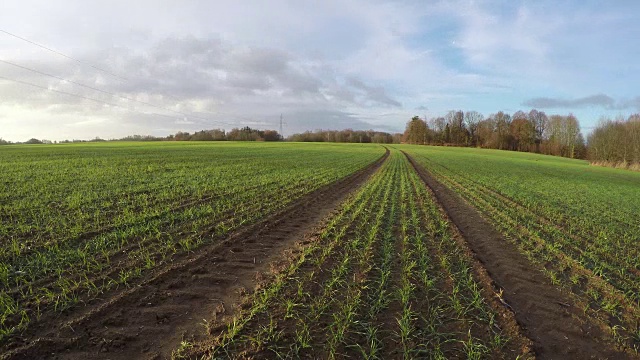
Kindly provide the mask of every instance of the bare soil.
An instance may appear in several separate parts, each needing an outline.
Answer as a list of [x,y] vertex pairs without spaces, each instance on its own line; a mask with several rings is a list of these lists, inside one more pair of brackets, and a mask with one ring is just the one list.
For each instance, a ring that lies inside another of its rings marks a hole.
[[596,320],[589,317],[585,312],[573,305],[575,301],[571,294],[552,284],[543,274],[540,269],[530,262],[513,244],[503,237],[479,211],[465,201],[452,190],[440,183],[425,169],[405,153],[408,159],[423,180],[431,189],[440,203],[494,283],[494,287],[503,290],[501,301],[514,315],[523,332],[532,342],[536,357],[542,359],[622,359],[631,358],[629,354],[617,350],[610,335]]
[[126,289],[117,289],[104,294],[102,298],[88,302],[86,306],[76,308],[64,314],[44,317],[31,330],[2,349],[4,359],[165,359],[186,339],[191,342],[206,339],[208,330],[216,318],[230,318],[240,304],[244,294],[253,291],[260,282],[261,274],[266,272],[293,247],[315,230],[316,226],[336,208],[348,194],[360,187],[381,165],[389,155],[388,149],[384,156],[366,168],[300,198],[284,209],[236,232],[223,241],[204,246],[177,259],[172,263],[151,272]]

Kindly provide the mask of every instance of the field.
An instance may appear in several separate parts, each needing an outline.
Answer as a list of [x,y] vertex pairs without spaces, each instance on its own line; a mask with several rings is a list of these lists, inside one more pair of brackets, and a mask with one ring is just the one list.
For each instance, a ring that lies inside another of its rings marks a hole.
[[409,152],[441,182],[459,194],[478,209],[543,272],[554,285],[561,286],[573,295],[577,306],[606,325],[620,347],[633,347],[637,352],[640,348],[640,256],[640,173],[588,166],[586,162],[521,153],[509,153],[487,150],[424,148],[410,148]]
[[456,235],[416,173],[402,154],[394,150],[377,174],[359,191],[350,198],[308,246],[266,286],[254,294],[250,305],[207,352],[211,357],[322,358],[349,357],[373,359],[434,357],[439,358],[462,358],[501,357],[506,353],[511,356],[521,354],[505,345],[513,342],[498,319],[496,311],[486,301],[487,290],[478,282],[479,274],[474,273],[472,261],[457,240]]
[[584,162],[539,155],[487,150],[397,145],[262,143],[112,143],[39,146],[8,146],[0,149],[0,343],[5,358],[334,358],[556,358],[561,357],[634,358],[640,349],[640,265],[639,250],[640,174],[589,166]]
[[60,311],[116,287],[127,286],[132,279],[172,258],[176,254],[191,251],[205,243],[225,237],[229,232],[287,205],[292,200],[351,173],[380,157],[385,150],[374,146],[354,149],[343,146],[301,148],[289,145],[187,144],[136,144],[132,143],[2,148],[0,156],[3,190],[0,194],[0,236],[2,243],[0,250],[0,339],[27,328],[30,322],[49,310]]

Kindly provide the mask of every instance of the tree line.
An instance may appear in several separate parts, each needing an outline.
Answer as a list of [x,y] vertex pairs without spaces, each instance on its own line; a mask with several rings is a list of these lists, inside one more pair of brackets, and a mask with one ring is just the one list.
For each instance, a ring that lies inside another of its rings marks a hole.
[[466,146],[541,153],[572,158],[586,158],[586,145],[580,130],[580,125],[576,117],[572,114],[547,116],[544,112],[533,109],[527,113],[518,111],[511,115],[502,111],[490,115],[486,118],[480,113],[476,111],[450,111],[443,117],[437,117],[426,120],[415,116],[408,122],[403,137],[403,142],[413,144]]
[[588,157],[591,162],[600,165],[640,170],[640,114],[633,114],[626,119],[619,117],[615,119],[606,118],[602,118],[597,126],[588,137],[588,144],[589,146]]
[[[284,141],[283,136],[274,130],[261,130],[245,127],[241,128],[234,128],[228,132],[222,129],[203,130],[192,133],[180,131],[165,137],[146,135],[132,135],[121,138],[107,140],[97,137],[90,140],[65,140],[58,142],[33,138],[25,142],[14,143],[0,139],[0,145],[17,144],[38,144],[73,143],[116,141],[238,141]],[[400,143],[403,135],[399,133],[393,134],[378,131],[345,129],[346,130],[324,130],[308,131],[291,135],[286,140],[296,142],[328,142],[351,143]]]
[[42,140],[34,138],[32,138],[24,142],[13,142],[0,138],[0,145],[27,144],[51,144],[58,143],[53,141],[44,139]]
[[24,142],[12,142],[4,140],[0,137],[0,145],[23,144],[43,144],[66,143],[105,142],[106,141],[280,141],[284,139],[276,130],[259,130],[248,127],[234,128],[228,132],[222,129],[203,130],[192,133],[181,131],[165,137],[161,137],[148,135],[130,135],[122,138],[106,140],[98,137],[90,140],[65,140],[59,141],[41,140],[34,138],[28,140]]
[[344,130],[322,130],[308,131],[301,133],[294,134],[288,137],[286,141],[301,142],[326,142],[349,143],[400,143],[402,139],[402,134],[392,134],[384,132],[369,130],[360,130],[346,129]]
[[179,132],[174,135],[170,135],[164,140],[173,141],[278,141],[282,140],[282,136],[275,130],[260,130],[251,128],[247,126],[242,128],[234,128],[226,133],[223,129],[203,130],[190,134],[187,132]]
[[[579,121],[573,114],[548,116],[545,112],[533,109],[527,113],[520,111],[510,114],[500,111],[487,117],[476,111],[449,111],[445,116],[426,119],[415,116],[409,121],[403,134],[398,134],[369,130],[324,130],[308,131],[291,135],[285,140],[299,142],[387,143],[398,143],[466,146],[541,153],[572,158],[587,159],[594,164],[626,168],[640,169],[640,114],[630,115],[627,119],[620,117],[615,119],[603,118],[589,136],[586,143],[581,132]],[[247,126],[226,131],[222,129],[203,130],[192,133],[182,131],[165,137],[145,135],[132,135],[117,139],[105,140],[97,137],[91,140],[64,140],[59,143],[116,141],[281,141],[285,138],[275,130],[258,130]],[[22,144],[50,144],[58,142],[32,138]],[[0,145],[20,144],[22,142],[11,142],[0,138]]]

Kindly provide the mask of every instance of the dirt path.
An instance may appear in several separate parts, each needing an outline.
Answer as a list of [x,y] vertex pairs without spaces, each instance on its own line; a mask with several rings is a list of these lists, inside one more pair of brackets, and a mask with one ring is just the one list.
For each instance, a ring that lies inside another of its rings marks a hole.
[[517,322],[522,327],[524,334],[532,340],[536,356],[541,359],[623,359],[630,357],[614,349],[612,338],[592,319],[585,315],[583,311],[572,305],[572,298],[557,287],[549,283],[548,279],[511,243],[507,240],[473,207],[467,203],[457,194],[440,183],[421,166],[405,153],[408,159],[423,180],[433,191],[436,197],[468,243],[475,255],[485,268],[497,287],[504,290],[503,298],[513,311]]
[[273,262],[283,257],[283,252],[301,241],[339,205],[345,197],[363,184],[381,165],[389,155],[388,149],[384,156],[369,166],[347,177],[304,196],[283,210],[229,236],[225,241],[205,246],[165,267],[154,271],[129,289],[107,293],[103,299],[44,324],[40,324],[38,333],[25,336],[24,345],[5,353],[3,359],[157,359],[170,358],[172,350],[179,346],[182,340],[197,340],[205,337],[207,325],[217,317],[230,317],[246,291],[253,291],[261,273],[268,271]]

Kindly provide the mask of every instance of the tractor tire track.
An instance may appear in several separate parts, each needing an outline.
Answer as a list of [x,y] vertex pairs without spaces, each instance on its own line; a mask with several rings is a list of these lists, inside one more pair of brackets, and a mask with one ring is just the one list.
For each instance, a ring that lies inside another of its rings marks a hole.
[[129,359],[140,358],[159,359],[171,357],[171,352],[185,340],[209,336],[205,330],[208,321],[202,319],[231,318],[246,293],[252,291],[259,282],[260,274],[269,271],[271,266],[283,257],[283,252],[309,236],[314,230],[347,196],[365,183],[380,167],[389,156],[388,148],[380,159],[357,172],[302,197],[286,208],[232,234],[223,241],[204,246],[164,267],[154,270],[127,289],[110,291],[101,300],[39,324],[37,333],[23,335],[23,345],[3,350],[2,359]]
[[579,309],[571,304],[575,303],[570,296],[559,288],[549,283],[540,270],[534,265],[511,243],[504,238],[474,207],[467,203],[456,193],[439,182],[409,155],[403,152],[425,183],[430,188],[477,258],[484,267],[497,288],[505,290],[501,298],[511,311],[524,333],[533,343],[533,349],[539,359],[620,359],[631,358],[628,354],[616,349],[612,338],[601,326]]

